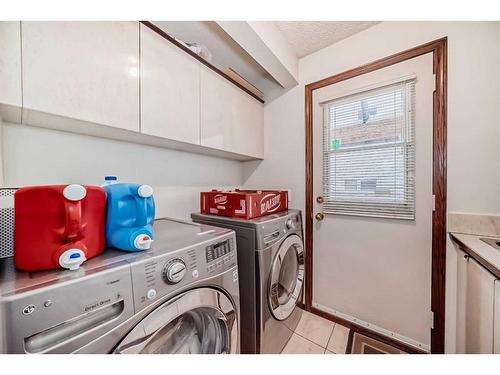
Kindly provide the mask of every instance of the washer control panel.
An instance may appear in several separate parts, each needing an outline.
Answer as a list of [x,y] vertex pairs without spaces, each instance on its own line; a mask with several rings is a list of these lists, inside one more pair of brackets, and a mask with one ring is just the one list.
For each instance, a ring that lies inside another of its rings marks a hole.
[[207,264],[207,272],[211,274],[219,271],[229,264],[233,265],[236,260],[236,253],[234,243],[232,238],[216,243],[210,245],[205,248],[205,252]]
[[134,300],[136,312],[165,296],[196,282],[221,274],[236,266],[236,250],[234,232],[202,244],[174,251],[162,253],[158,252],[142,261],[131,264],[134,289]]

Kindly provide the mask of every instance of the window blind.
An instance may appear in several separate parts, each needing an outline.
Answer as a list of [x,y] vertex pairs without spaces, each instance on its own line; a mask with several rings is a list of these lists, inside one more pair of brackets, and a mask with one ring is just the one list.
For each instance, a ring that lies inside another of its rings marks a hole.
[[324,104],[323,145],[323,211],[328,214],[337,214],[414,220],[415,213],[415,78],[403,81],[336,99]]

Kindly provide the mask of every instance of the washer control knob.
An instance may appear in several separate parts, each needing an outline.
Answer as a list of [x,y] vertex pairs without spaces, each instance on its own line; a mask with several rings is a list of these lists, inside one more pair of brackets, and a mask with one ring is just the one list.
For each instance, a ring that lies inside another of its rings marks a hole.
[[164,267],[162,273],[163,280],[167,283],[171,284],[175,284],[181,281],[184,277],[186,273],[186,266],[184,262],[180,259],[171,259]]
[[294,223],[292,219],[288,219],[286,222],[286,228],[290,230],[295,228],[295,227]]

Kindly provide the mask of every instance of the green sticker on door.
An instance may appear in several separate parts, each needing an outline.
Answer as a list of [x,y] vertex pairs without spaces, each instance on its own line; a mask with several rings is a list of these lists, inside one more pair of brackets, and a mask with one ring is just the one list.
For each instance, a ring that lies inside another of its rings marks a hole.
[[334,139],[330,140],[330,150],[333,151],[338,150],[341,146],[342,144],[341,139]]

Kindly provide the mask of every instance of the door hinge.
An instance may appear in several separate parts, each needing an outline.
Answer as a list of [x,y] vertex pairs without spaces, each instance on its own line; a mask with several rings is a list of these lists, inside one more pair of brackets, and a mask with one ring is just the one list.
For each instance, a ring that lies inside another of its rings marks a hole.
[[436,90],[436,77],[437,79],[435,72],[433,75],[433,92],[437,91]]
[[430,321],[431,329],[434,329],[434,313],[432,310],[430,313]]
[[434,212],[436,209],[436,197],[433,193],[432,198],[432,211]]

